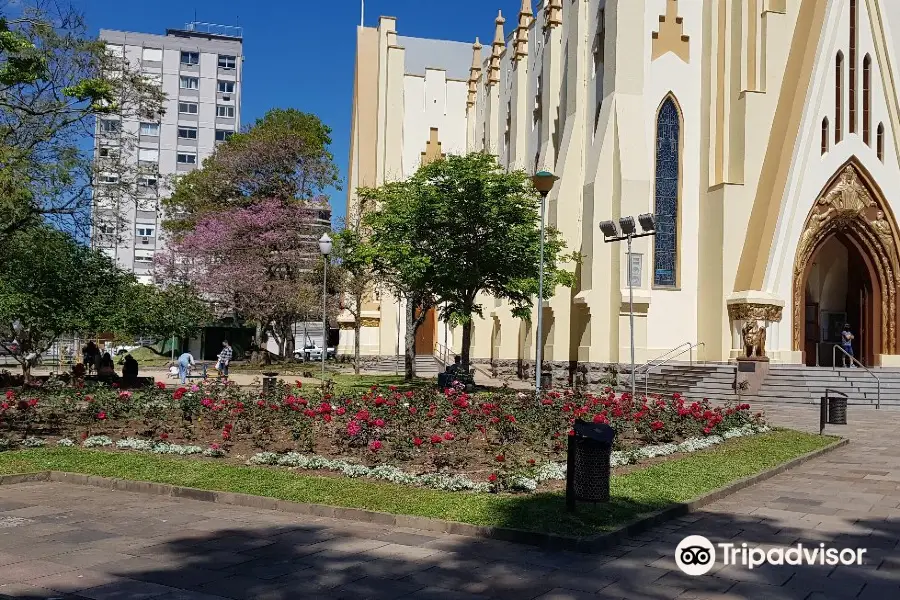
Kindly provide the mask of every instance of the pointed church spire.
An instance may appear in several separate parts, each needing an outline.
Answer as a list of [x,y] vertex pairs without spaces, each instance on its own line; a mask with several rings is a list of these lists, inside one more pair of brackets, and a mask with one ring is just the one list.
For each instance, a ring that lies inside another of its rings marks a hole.
[[477,97],[477,82],[481,79],[482,69],[482,45],[477,37],[472,47],[473,49],[473,59],[468,82],[468,90],[467,107],[474,107]]
[[493,85],[500,82],[500,61],[502,56],[505,51],[505,39],[504,28],[505,20],[500,10],[495,21],[495,37],[492,46],[492,52],[489,69],[488,85]]
[[519,21],[515,36],[515,49],[513,57],[513,61],[518,61],[528,56],[528,31],[532,24],[534,19],[531,3],[531,0],[522,0],[522,6],[519,15]]
[[562,25],[562,0],[545,0],[545,29],[550,29]]

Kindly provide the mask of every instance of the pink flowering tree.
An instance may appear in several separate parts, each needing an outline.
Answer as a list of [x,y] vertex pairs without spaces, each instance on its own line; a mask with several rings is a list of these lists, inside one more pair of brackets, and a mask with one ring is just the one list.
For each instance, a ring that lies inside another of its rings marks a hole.
[[[204,215],[193,229],[173,241],[169,251],[158,257],[156,267],[157,276],[166,282],[189,284],[214,303],[220,312],[232,312],[258,324],[263,332],[276,340],[281,356],[292,356],[294,348],[293,326],[295,322],[322,319],[322,260],[317,243],[323,227],[316,222],[317,213],[326,206],[321,202],[265,200],[246,207],[233,208]],[[329,294],[329,312],[335,312],[335,294]]]

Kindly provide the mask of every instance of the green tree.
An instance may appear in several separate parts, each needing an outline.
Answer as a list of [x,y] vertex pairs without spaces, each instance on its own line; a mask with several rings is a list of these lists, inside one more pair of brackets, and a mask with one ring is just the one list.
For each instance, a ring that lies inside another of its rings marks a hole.
[[363,219],[371,204],[372,199],[364,196],[358,196],[357,204],[349,210],[344,222],[344,226],[335,237],[334,258],[340,268],[338,272],[342,302],[340,307],[353,317],[354,343],[354,372],[358,375],[360,371],[360,336],[363,312],[365,303],[374,290],[375,276],[373,265],[375,257],[375,249],[371,242],[371,232]]
[[[462,326],[462,358],[465,369],[469,366],[474,315],[483,316],[483,307],[479,302],[479,296],[487,295],[508,301],[516,317],[528,319],[537,293],[540,261],[540,199],[525,171],[507,171],[489,154],[473,153],[465,156],[451,156],[424,166],[409,180],[396,186],[403,192],[384,194],[384,202],[372,221],[381,261],[387,263],[389,273],[411,273],[414,289],[429,293],[432,300],[440,306],[442,320]],[[564,255],[565,242],[554,227],[545,228],[544,298],[551,298],[559,285],[572,286],[575,274],[560,267],[562,263],[578,260],[577,255]]]
[[[82,15],[68,5],[28,0],[24,5],[16,5],[17,18],[0,19],[0,239],[17,230],[47,222],[84,237],[98,219],[118,223],[128,207],[120,201],[134,185],[140,172],[131,156],[136,150],[136,136],[120,130],[105,134],[110,153],[100,163],[93,160],[93,144],[85,143],[96,133],[95,120],[100,116],[123,117],[138,115],[145,119],[157,119],[162,111],[163,95],[160,86],[130,66],[124,56],[111,54],[104,43],[90,38]],[[102,188],[94,186],[101,174],[107,182]],[[91,211],[95,200],[101,203],[101,210]]]
[[203,300],[193,288],[187,285],[174,284],[162,288],[143,284],[129,278],[127,284],[123,285],[115,304],[114,311],[108,318],[108,327],[119,339],[132,340],[138,337],[162,339],[174,338],[185,339],[196,336],[214,317],[209,303]]
[[331,131],[317,116],[292,109],[273,109],[246,130],[218,146],[214,154],[203,162],[203,168],[177,178],[174,183],[172,196],[163,201],[167,214],[174,215],[163,224],[168,230],[181,234],[188,232],[208,213],[247,207],[263,201],[321,201],[324,190],[329,187],[339,187],[338,171],[330,151]]
[[20,364],[26,377],[30,376],[30,364],[26,357],[32,353],[38,355],[46,351],[60,335],[71,333],[94,333],[106,330],[118,319],[117,298],[127,295],[127,288],[134,278],[120,271],[109,258],[76,242],[66,233],[43,226],[15,231],[8,236],[4,245],[4,258],[0,263],[0,340],[17,340],[21,351],[14,355]]
[[427,228],[426,223],[428,217],[422,213],[421,179],[414,177],[404,181],[389,183],[377,189],[359,189],[358,196],[373,199],[378,208],[364,215],[364,221],[371,232],[372,269],[379,283],[404,300],[406,308],[406,329],[404,341],[405,377],[408,381],[415,376],[415,336],[419,328],[424,322],[429,310],[436,305],[435,285],[436,273],[429,248],[438,232]]

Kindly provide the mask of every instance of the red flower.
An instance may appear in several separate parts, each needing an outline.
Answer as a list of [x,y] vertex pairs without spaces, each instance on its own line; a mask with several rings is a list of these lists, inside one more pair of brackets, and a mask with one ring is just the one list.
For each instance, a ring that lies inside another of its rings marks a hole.
[[529,465],[534,466],[536,463],[535,459],[530,459],[527,461]]
[[598,424],[607,424],[610,422],[609,421],[605,414],[601,413],[596,415],[593,418],[593,423]]
[[651,423],[651,428],[653,431],[657,431],[663,428],[664,427],[664,423],[658,420],[655,421]]
[[384,427],[385,425],[385,421],[382,419],[379,418],[374,420],[374,425],[377,427]]
[[346,413],[346,409],[342,407],[339,407],[336,411],[336,413],[340,416],[344,415]]
[[412,398],[414,395],[412,391],[407,391],[405,394],[406,398]]
[[501,463],[505,462],[505,456],[502,454],[500,454],[495,457],[496,462]]
[[375,440],[371,442],[369,447],[372,452],[378,452],[382,447],[382,442],[378,440]]
[[417,409],[415,406],[411,406],[410,408],[409,406],[409,412],[412,416],[413,415],[417,414]]
[[101,411],[97,413],[96,418],[99,420],[105,420],[107,417],[107,415],[105,411]]
[[419,447],[423,444],[423,440],[421,438],[417,437],[415,437],[414,439],[413,437],[413,442],[414,446]]
[[179,388],[174,391],[173,395],[173,399],[175,400],[179,400],[183,397],[186,392],[187,394],[187,389],[182,387]]
[[326,423],[330,423],[332,419],[332,415],[329,413],[327,413],[323,415],[323,419]]
[[548,398],[545,398],[541,401],[543,405],[552,405],[554,401]]
[[705,427],[703,431],[705,435],[706,433],[708,436],[711,432],[712,431],[710,427]]
[[163,440],[167,440],[169,437],[170,436],[166,433],[164,432],[160,435],[160,439]]
[[455,435],[451,432],[445,432],[443,436],[444,439],[448,441],[452,441],[455,439]]
[[160,381],[161,382],[156,382],[155,384],[157,388],[162,390],[166,389],[166,385],[165,383]]
[[506,418],[510,423],[515,423],[516,421],[515,417],[512,415],[507,415]]
[[360,421],[368,421],[370,416],[370,413],[366,410],[360,410],[356,415],[356,419]]
[[496,474],[494,473],[493,473],[488,477],[489,482],[494,483],[496,482],[498,478]]
[[494,417],[490,419],[490,423],[495,424],[499,423],[500,419],[498,417]]
[[442,437],[436,434],[431,436],[430,440],[432,444],[440,444],[442,441]]
[[568,436],[570,436],[570,437],[575,435],[575,433],[574,429],[570,429],[568,432]]

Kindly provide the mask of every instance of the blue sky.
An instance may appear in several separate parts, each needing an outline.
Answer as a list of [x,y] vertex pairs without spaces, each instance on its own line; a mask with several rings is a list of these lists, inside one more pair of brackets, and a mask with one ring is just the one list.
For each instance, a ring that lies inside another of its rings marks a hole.
[[[273,107],[293,108],[316,114],[333,129],[333,154],[345,179],[348,158],[356,28],[360,18],[360,0],[331,0],[323,2],[312,0],[159,0],[149,3],[120,0],[71,0],[84,12],[93,34],[103,28],[164,34],[166,28],[181,28],[196,17],[199,21],[243,26],[245,61],[242,113],[244,124],[250,123]],[[398,17],[398,30],[401,35],[469,41],[479,36],[484,44],[492,41],[497,10],[504,10],[507,35],[516,22],[521,0],[366,0],[366,26],[376,25],[380,14]],[[345,191],[330,195],[336,218],[343,214],[346,200]]]

